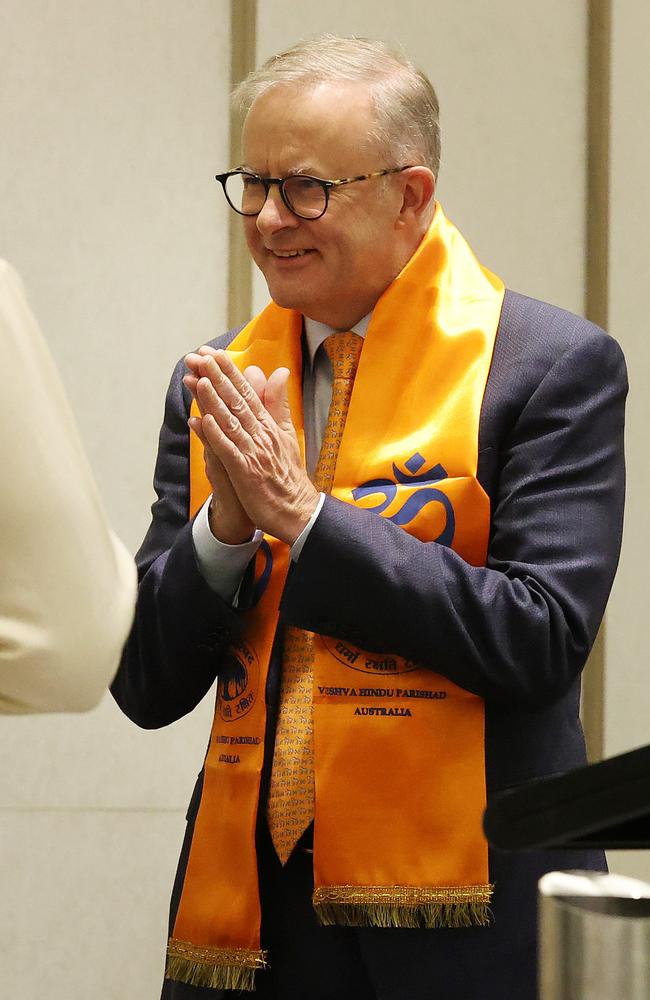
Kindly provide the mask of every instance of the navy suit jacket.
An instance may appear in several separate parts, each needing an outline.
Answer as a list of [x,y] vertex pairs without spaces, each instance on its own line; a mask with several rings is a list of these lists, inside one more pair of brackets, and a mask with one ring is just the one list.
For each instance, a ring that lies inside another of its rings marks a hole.
[[[487,565],[479,568],[468,565],[454,551],[435,543],[422,543],[379,515],[327,497],[299,558],[291,570],[281,604],[280,629],[288,624],[347,640],[370,651],[392,651],[430,668],[485,699],[487,793],[537,777],[557,773],[585,763],[585,746],[579,718],[580,673],[596,635],[616,569],[621,538],[624,489],[623,426],[627,386],[623,356],[616,342],[593,324],[557,308],[507,290],[480,417],[478,479],[491,500],[491,524]],[[148,728],[165,726],[193,709],[212,685],[231,637],[239,629],[239,615],[210,589],[197,568],[189,519],[188,395],[182,383],[183,363],[173,373],[167,399],[155,476],[157,495],[151,525],[136,559],[141,580],[134,626],[112,691],[122,710],[139,725]],[[269,776],[279,689],[279,659],[273,656],[267,686],[268,719],[263,794]],[[227,347],[237,330],[211,342],[214,347]],[[196,792],[189,818],[199,802]]]
[[[592,324],[561,309],[507,291],[481,413],[478,478],[491,500],[491,530],[486,568],[471,567],[451,550],[435,543],[424,544],[384,518],[328,497],[287,583],[281,607],[281,622],[348,640],[370,651],[393,651],[433,669],[486,700],[487,787],[497,789],[584,763],[584,742],[578,718],[579,677],[602,617],[618,560],[624,499],[623,414],[627,386],[623,356],[616,342]],[[182,383],[184,367],[181,361],[172,375],[160,438],[151,526],[136,557],[141,582],[136,620],[112,691],[122,710],[141,727],[154,728],[170,724],[194,708],[216,679],[220,655],[239,626],[238,614],[208,587],[196,565],[189,521],[188,393]],[[267,696],[271,710],[277,701],[278,671],[271,671]],[[226,347],[237,331],[212,341],[214,347]]]

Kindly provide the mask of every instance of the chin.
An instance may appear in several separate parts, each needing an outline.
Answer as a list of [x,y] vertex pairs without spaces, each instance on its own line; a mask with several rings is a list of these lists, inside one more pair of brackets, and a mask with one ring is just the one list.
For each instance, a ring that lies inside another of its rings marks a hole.
[[305,289],[297,287],[295,288],[288,287],[282,283],[267,280],[267,285],[271,298],[278,306],[289,309],[293,309],[308,315],[310,306],[313,302],[310,296],[305,294]]

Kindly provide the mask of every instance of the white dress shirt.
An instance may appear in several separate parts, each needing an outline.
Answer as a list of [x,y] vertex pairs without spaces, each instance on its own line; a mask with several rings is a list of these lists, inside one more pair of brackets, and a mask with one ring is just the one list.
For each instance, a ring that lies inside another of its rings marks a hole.
[[[332,392],[333,372],[330,360],[321,345],[328,336],[336,331],[332,328],[305,317],[304,324],[307,356],[303,374],[303,405],[307,470],[311,476],[315,470],[328,415]],[[208,516],[210,497],[198,513],[193,525],[193,538],[199,569],[211,588],[229,603],[234,601],[247,566],[260,544],[263,536],[258,529],[250,541],[239,545],[228,545],[217,540],[210,530]],[[325,498],[323,493],[312,517],[291,548],[291,558],[296,562],[311,529],[321,510]],[[365,337],[371,317],[370,313],[352,327],[351,331]]]
[[137,576],[133,559],[109,528],[66,396],[49,352],[28,305],[18,276],[5,261],[0,261],[0,370],[3,382],[0,400],[0,713],[83,711],[96,705],[115,673],[134,612]]

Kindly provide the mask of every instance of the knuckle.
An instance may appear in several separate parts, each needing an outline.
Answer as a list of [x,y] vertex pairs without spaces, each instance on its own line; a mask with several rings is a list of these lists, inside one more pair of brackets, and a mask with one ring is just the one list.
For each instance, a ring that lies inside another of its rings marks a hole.
[[273,452],[273,442],[268,433],[263,425],[256,427],[256,432],[252,435],[260,454],[265,455]]

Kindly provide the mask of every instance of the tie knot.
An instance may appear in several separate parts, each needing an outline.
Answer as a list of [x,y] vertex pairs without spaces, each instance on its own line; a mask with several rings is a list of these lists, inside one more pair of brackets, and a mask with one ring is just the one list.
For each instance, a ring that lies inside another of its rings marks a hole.
[[328,336],[323,342],[323,346],[332,364],[335,378],[354,379],[358,366],[364,338],[354,332],[337,332]]

